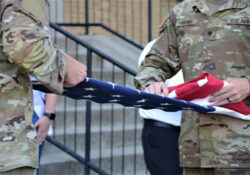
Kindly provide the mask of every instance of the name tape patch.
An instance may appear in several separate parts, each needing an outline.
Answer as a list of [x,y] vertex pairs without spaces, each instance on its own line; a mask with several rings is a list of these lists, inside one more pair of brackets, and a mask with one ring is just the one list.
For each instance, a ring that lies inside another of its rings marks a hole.
[[197,20],[189,19],[186,19],[182,20],[177,20],[176,25],[179,26],[193,25],[197,24]]
[[246,25],[250,25],[250,18],[237,18],[233,19],[228,19],[227,22],[229,24],[233,24]]

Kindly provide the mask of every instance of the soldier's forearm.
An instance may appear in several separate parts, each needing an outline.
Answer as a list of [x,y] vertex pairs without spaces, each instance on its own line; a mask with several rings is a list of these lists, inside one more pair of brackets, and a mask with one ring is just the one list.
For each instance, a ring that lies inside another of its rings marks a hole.
[[15,27],[3,32],[3,41],[4,51],[8,57],[10,61],[18,65],[21,69],[25,70],[29,74],[35,76],[40,82],[56,93],[61,93],[63,90],[63,85],[66,69],[65,53],[59,49],[55,47],[51,41],[47,38],[47,32],[41,29],[32,27]]

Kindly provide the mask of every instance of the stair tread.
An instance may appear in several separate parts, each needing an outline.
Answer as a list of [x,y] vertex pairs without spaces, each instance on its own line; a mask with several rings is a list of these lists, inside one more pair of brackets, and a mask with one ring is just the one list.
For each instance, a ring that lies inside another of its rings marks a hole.
[[[63,152],[61,153],[56,152],[58,153],[53,153],[47,154],[44,156],[42,156],[41,163],[42,164],[58,163],[63,162],[72,161],[76,161],[75,159]],[[132,146],[128,146],[124,147],[124,155],[123,153],[123,149],[122,147],[118,148],[113,148],[113,154],[112,152],[113,157],[126,156],[130,156],[135,154],[136,152],[136,155],[142,155],[143,153],[142,146],[140,145],[135,146],[137,147]],[[105,147],[102,151],[101,158],[109,158],[111,154],[111,150],[106,148]],[[99,159],[99,151],[94,150],[96,151],[95,152],[91,152],[91,156],[90,156],[92,160],[95,159]],[[80,152],[76,152],[80,155],[84,155],[84,152],[82,151],[78,151]],[[135,153],[135,149],[136,147],[136,151]]]
[[[142,124],[138,123],[136,128],[135,129],[135,125],[131,124],[126,124],[124,128],[123,127],[122,125],[115,125],[114,127],[108,126],[102,126],[101,130],[102,130],[103,134],[105,132],[111,132],[113,129],[113,132],[118,132],[123,131],[123,128],[125,132],[128,131],[132,131],[136,129],[136,131],[141,130],[142,128]],[[98,133],[100,130],[100,128],[101,127],[93,125],[95,126],[91,127],[91,131],[92,135],[94,133]],[[66,131],[66,136],[68,133],[68,135],[76,133],[75,132],[74,127],[72,128],[67,128]],[[58,128],[60,129],[56,129],[56,133],[57,137],[59,135],[63,135],[64,133],[64,129],[62,128]],[[77,129],[77,134],[85,134],[85,130],[84,132],[80,127],[77,127],[78,131]],[[85,128],[85,124],[84,126],[81,128]]]

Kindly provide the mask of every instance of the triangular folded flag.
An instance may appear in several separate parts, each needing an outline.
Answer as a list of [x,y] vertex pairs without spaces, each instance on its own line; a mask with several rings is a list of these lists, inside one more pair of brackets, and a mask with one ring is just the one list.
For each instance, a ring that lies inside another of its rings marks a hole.
[[[78,100],[82,100],[81,99],[93,101],[97,103],[115,103],[120,104],[124,106],[140,108],[147,109],[159,109],[170,112],[173,112],[181,110],[193,110],[201,113],[212,112],[217,112],[215,107],[208,105],[202,105],[187,101],[183,100],[166,97],[160,95],[156,95],[148,93],[134,89],[119,85],[90,78],[86,77],[84,81],[73,87],[69,88],[64,88],[64,91],[62,95]],[[33,83],[33,88],[47,93],[52,92],[42,85],[41,84]],[[243,116],[237,116],[231,115],[231,116],[239,118],[246,120],[250,120],[250,117],[240,114]],[[175,91],[178,95],[178,91],[176,87]]]

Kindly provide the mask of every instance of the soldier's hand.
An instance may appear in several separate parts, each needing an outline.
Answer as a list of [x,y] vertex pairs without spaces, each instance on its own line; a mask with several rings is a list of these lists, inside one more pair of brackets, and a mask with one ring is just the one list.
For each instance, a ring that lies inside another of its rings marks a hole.
[[38,133],[37,135],[38,139],[40,145],[45,139],[51,123],[51,120],[47,117],[42,117],[35,123],[34,127],[37,128],[38,128]]
[[154,94],[161,95],[163,94],[164,96],[168,96],[168,89],[164,82],[157,82],[155,83],[150,85],[144,89],[145,92]]
[[87,75],[87,67],[83,64],[79,62],[70,56],[68,54],[66,58],[67,64],[67,69],[65,77],[64,86],[65,87],[72,87],[76,85],[82,81],[84,80],[84,79]]
[[232,103],[239,102],[243,100],[250,95],[250,84],[247,78],[230,78],[226,80],[225,80],[228,84],[227,86],[221,89],[212,95],[212,98],[208,101],[213,102],[218,101],[212,105],[219,106],[229,103]]

